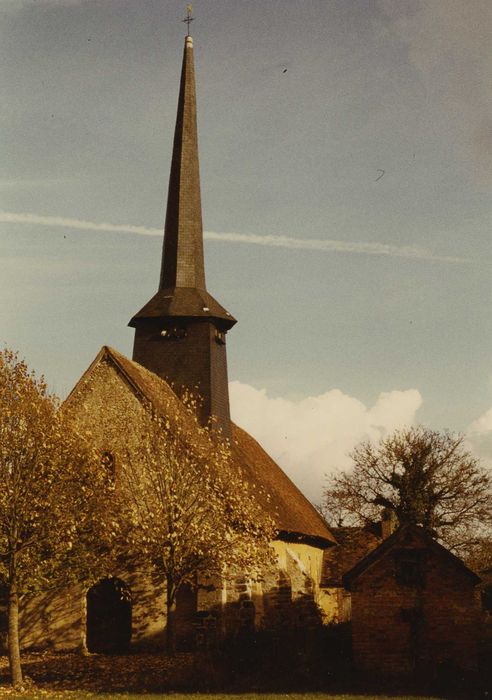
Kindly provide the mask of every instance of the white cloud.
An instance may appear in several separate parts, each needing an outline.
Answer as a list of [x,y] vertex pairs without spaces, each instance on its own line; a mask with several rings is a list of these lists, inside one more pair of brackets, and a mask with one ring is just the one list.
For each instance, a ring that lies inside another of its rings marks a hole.
[[[433,253],[425,248],[408,246],[398,246],[382,243],[371,243],[343,241],[328,239],[299,239],[282,235],[263,235],[229,232],[219,232],[205,231],[204,235],[205,239],[217,241],[258,245],[294,250],[299,250],[385,256],[455,263],[467,263],[473,261],[466,258],[452,257]],[[115,233],[126,233],[149,236],[163,236],[163,230],[139,225],[94,222],[69,218],[18,212],[17,213],[0,210],[0,223],[23,224],[45,227],[58,227],[82,230]]]
[[252,434],[312,501],[319,502],[325,480],[325,475],[335,469],[349,466],[348,452],[360,441],[367,438],[377,440],[383,435],[405,425],[412,424],[423,399],[418,390],[412,389],[400,391],[382,392],[373,406],[368,408],[361,401],[336,389],[297,401],[269,397],[264,389],[259,390],[249,385],[234,381],[230,385],[231,412],[234,421]]
[[470,424],[466,432],[467,444],[474,454],[482,460],[487,465],[492,466],[492,407],[481,416]]
[[492,408],[491,408],[471,424],[468,429],[467,433],[470,435],[482,435],[489,432],[492,432]]

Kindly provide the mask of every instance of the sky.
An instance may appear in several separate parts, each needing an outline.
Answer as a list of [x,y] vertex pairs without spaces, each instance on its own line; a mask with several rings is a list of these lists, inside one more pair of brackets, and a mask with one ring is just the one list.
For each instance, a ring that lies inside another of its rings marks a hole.
[[[361,439],[377,439],[404,425],[417,424],[464,433],[470,449],[492,466],[492,279],[492,52],[492,4],[487,0],[201,0],[194,3],[191,33],[194,38],[207,288],[239,321],[227,336],[232,417],[256,437],[311,499],[320,501],[327,474],[350,465],[349,452]],[[169,0],[0,0],[1,115],[0,226],[0,342],[17,350],[60,396],[65,396],[105,343],[131,357],[133,332],[126,323],[157,290],[167,189],[184,33],[185,3]]]

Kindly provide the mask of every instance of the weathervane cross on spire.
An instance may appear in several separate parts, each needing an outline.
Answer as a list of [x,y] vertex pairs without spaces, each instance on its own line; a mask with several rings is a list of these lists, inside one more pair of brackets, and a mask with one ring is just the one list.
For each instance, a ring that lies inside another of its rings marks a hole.
[[192,4],[188,4],[186,8],[187,14],[186,18],[182,20],[182,21],[188,25],[187,35],[190,36],[190,24],[194,19],[196,19],[191,16],[193,9]]

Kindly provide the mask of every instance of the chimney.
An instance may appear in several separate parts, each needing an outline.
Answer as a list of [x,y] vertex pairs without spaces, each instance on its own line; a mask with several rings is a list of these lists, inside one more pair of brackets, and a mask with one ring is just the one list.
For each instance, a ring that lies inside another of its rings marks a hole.
[[396,514],[394,510],[389,508],[384,508],[382,512],[381,519],[381,535],[383,540],[387,539],[398,527],[398,519]]

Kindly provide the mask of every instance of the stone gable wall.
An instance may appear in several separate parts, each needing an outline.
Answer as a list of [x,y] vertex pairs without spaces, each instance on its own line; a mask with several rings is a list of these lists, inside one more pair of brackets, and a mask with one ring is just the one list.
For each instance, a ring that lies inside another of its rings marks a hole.
[[96,446],[101,450],[101,454],[105,451],[113,452],[117,456],[119,448],[125,440],[125,435],[118,434],[118,427],[112,422],[110,407],[117,407],[120,414],[126,416],[128,421],[138,428],[139,422],[143,425],[145,412],[140,400],[134,394],[126,384],[113,364],[109,362],[101,361],[92,371],[77,387],[71,397],[67,409],[74,418],[79,428],[89,431]]

